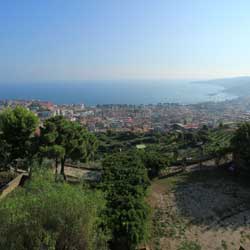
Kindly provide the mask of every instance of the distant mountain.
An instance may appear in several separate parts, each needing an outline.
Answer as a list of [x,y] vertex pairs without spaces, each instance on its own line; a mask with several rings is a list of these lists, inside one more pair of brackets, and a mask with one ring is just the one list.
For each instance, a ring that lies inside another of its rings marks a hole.
[[219,79],[204,81],[194,82],[196,83],[203,84],[207,84],[221,86],[225,88],[225,92],[239,96],[250,96],[250,77],[238,77],[234,78],[231,78]]

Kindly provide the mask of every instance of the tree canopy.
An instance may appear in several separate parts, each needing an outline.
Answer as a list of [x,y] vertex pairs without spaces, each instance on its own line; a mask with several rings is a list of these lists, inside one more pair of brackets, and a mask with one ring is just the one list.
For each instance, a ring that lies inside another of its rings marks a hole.
[[0,151],[6,155],[0,157],[7,159],[8,164],[16,165],[16,161],[19,159],[26,159],[31,156],[32,148],[32,137],[39,124],[39,119],[30,111],[22,107],[17,106],[16,108],[12,109],[7,109],[3,111],[0,115],[0,148],[5,149]]
[[237,163],[242,167],[248,170],[250,170],[249,165],[250,167],[250,123],[245,123],[241,125],[235,133],[231,141],[232,150],[233,150],[235,160],[239,162]]
[[64,175],[64,167],[66,160],[80,161],[84,162],[94,157],[94,154],[98,146],[98,142],[94,135],[90,133],[79,124],[78,123],[67,120],[61,116],[57,116],[49,119],[45,121],[43,127],[41,127],[40,146],[40,152],[42,156],[45,156],[56,160],[56,166],[59,160],[61,164],[61,174]]
[[156,151],[151,150],[149,151],[142,151],[140,155],[141,155],[143,163],[148,172],[148,177],[151,179],[158,176],[160,172],[160,171],[169,166],[169,160],[167,157],[163,157],[161,154]]

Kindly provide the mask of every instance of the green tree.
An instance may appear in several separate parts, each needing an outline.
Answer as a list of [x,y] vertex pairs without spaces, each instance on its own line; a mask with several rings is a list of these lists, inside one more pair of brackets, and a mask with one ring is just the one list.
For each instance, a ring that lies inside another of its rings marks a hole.
[[65,177],[64,170],[65,162],[70,159],[74,161],[87,161],[93,157],[94,153],[97,149],[98,143],[94,135],[91,134],[78,123],[67,120],[61,116],[57,116],[46,120],[43,127],[41,127],[40,146],[40,151],[42,156],[46,156],[50,158],[54,158],[57,166],[60,160],[61,168],[61,174]]
[[62,146],[56,145],[52,145],[50,146],[42,146],[40,149],[41,154],[46,156],[50,159],[54,159],[55,161],[56,174],[58,174],[58,167],[61,157],[62,159],[65,155],[65,150]]
[[90,133],[87,133],[85,130],[83,134],[84,135],[86,146],[86,161],[95,160],[95,155],[99,146],[99,142],[94,134]]
[[148,175],[150,179],[151,179],[158,176],[161,170],[162,170],[168,166],[169,166],[169,160],[165,157],[164,157],[159,153],[155,151],[145,151],[141,153],[143,163],[148,172]]
[[149,209],[144,199],[145,199],[146,190],[149,184],[147,174],[147,172],[140,159],[135,153],[123,154],[125,153],[118,153],[108,156],[103,163],[102,188],[106,193],[107,205],[106,215],[108,228],[112,231],[111,249],[123,249],[127,250],[134,249],[143,241],[146,239],[147,231],[147,224],[149,212]]
[[197,136],[197,137],[196,141],[198,142],[202,142],[202,144],[204,144],[210,142],[209,131],[207,130],[202,129],[198,131]]
[[223,129],[224,127],[224,125],[222,121],[219,123],[219,129]]
[[231,148],[228,146],[223,145],[218,142],[214,143],[209,153],[215,158],[215,162],[218,167],[221,163],[221,162],[223,159],[226,160],[227,156],[231,151]]
[[197,143],[197,139],[198,139],[196,134],[192,132],[185,132],[183,135],[183,139],[186,146],[195,146]]
[[2,149],[2,153],[8,155],[6,158],[9,164],[15,167],[17,166],[17,162],[19,159],[24,160],[30,161],[35,152],[33,152],[33,142],[32,138],[36,129],[37,129],[39,123],[39,119],[30,111],[22,107],[18,107],[11,109],[9,108],[4,110],[0,115],[0,146]]
[[10,165],[10,158],[9,151],[10,153],[9,145],[7,145],[5,141],[1,139],[1,135],[0,137],[0,170],[8,170],[10,166],[9,163]]
[[176,162],[178,161],[179,155],[178,147],[174,146],[176,147],[173,147],[173,161]]
[[245,123],[241,125],[235,133],[231,141],[231,146],[233,151],[234,157],[234,158],[237,162],[239,166],[249,171],[250,161],[250,123]]

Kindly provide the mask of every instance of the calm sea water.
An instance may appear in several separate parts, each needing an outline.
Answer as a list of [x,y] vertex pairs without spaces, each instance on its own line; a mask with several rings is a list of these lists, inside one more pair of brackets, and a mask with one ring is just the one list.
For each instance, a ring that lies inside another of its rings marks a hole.
[[84,103],[88,105],[103,104],[155,104],[160,102],[165,103],[180,103],[184,104],[197,103],[207,101],[221,101],[234,98],[236,97],[223,92],[223,87],[206,84],[191,83],[186,81],[146,81],[102,81],[52,82],[20,83],[0,83],[0,99],[32,99],[47,100],[59,104]]

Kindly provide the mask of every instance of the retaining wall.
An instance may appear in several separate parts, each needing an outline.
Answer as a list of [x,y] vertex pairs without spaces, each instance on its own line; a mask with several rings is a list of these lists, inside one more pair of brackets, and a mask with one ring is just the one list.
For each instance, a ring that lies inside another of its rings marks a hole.
[[23,178],[26,178],[27,176],[27,174],[23,173],[19,175],[3,187],[0,190],[0,200],[4,198],[7,195],[17,188],[22,182]]

